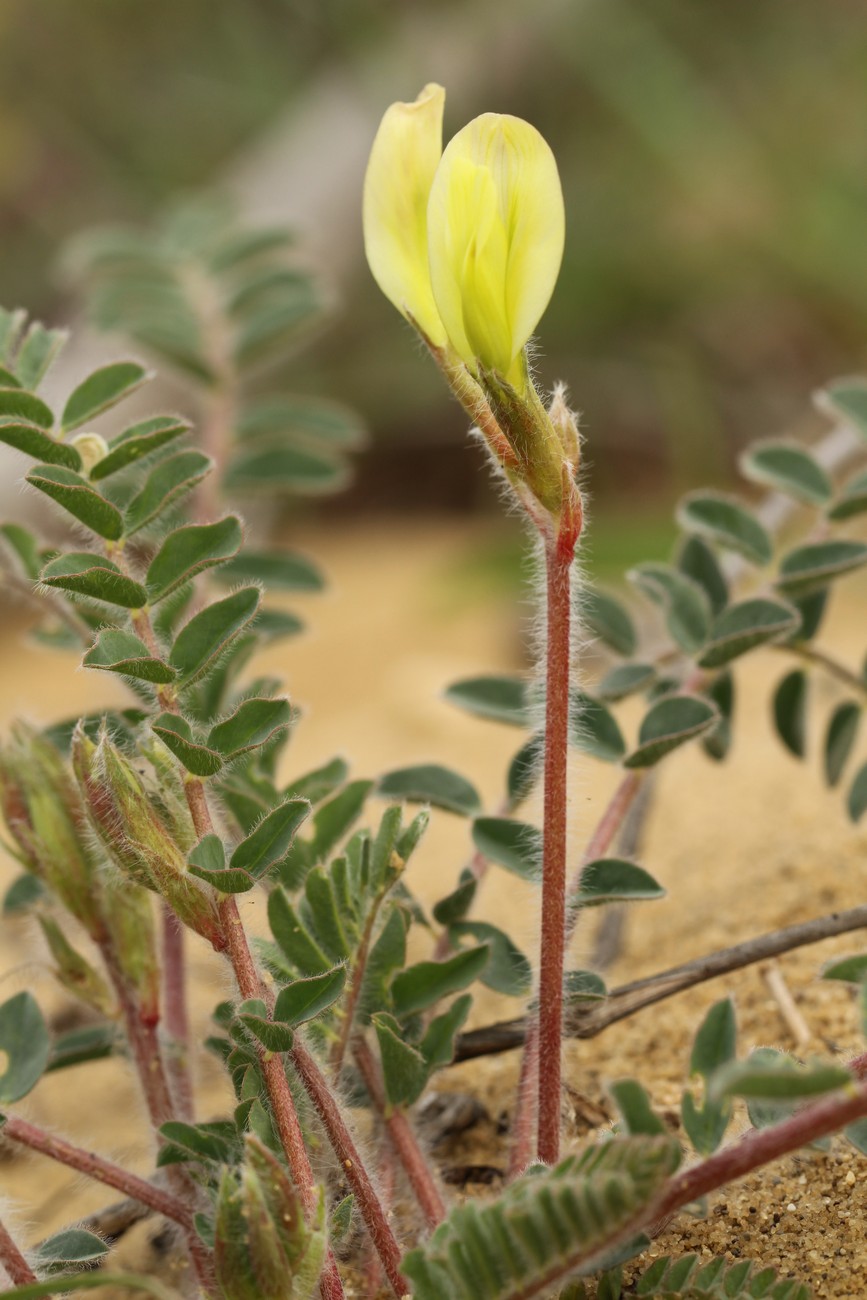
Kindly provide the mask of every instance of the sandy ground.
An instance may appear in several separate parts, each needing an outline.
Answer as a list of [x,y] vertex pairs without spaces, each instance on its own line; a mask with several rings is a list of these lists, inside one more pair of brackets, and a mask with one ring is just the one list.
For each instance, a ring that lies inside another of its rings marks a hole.
[[[521,667],[524,639],[519,611],[459,577],[484,534],[428,524],[312,535],[304,540],[332,577],[328,593],[291,602],[310,622],[307,635],[272,652],[262,666],[285,676],[290,694],[306,713],[287,754],[287,772],[304,771],[340,752],[360,776],[425,759],[454,765],[472,779],[493,811],[520,734],[458,713],[439,698],[444,685],[459,676]],[[640,859],[670,891],[667,898],[629,913],[625,951],[606,978],[615,985],[759,933],[862,902],[867,829],[848,823],[839,794],[823,788],[815,741],[805,764],[788,757],[771,734],[768,690],[788,666],[779,654],[764,651],[740,671],[736,746],[724,767],[712,766],[697,749],[686,749],[665,763]],[[823,1300],[853,1300],[867,1294],[867,1268],[862,1227],[867,1206],[867,1161],[841,1141],[827,1154],[803,1153],[749,1179],[716,1200],[706,1222],[683,1219],[652,1247],[652,1254],[697,1250],[751,1257],[808,1281]],[[640,1076],[674,1124],[694,1031],[706,1007],[729,992],[737,999],[740,1053],[760,1044],[792,1049],[791,1033],[756,969],[712,982],[567,1049],[567,1076],[585,1114],[610,1112],[603,1084],[626,1074]],[[47,1077],[20,1112],[147,1173],[152,1160],[134,1087],[117,1062]],[[0,725],[18,714],[43,722],[120,698],[117,687],[103,676],[74,671],[73,661],[4,639],[0,648]],[[15,1200],[14,1220],[24,1240],[34,1241],[113,1198],[68,1172],[0,1148],[3,1197]],[[846,987],[816,982],[815,972],[833,954],[859,951],[858,935],[825,942],[781,959],[782,971],[815,1037],[808,1050],[845,1055],[861,1049],[855,1009]],[[518,1063],[516,1052],[444,1071],[439,1087],[474,1092],[492,1116],[441,1153],[445,1164],[504,1165],[508,1146],[495,1121],[511,1108]],[[33,990],[49,1015],[61,1015],[64,1005],[26,921],[3,924],[0,990],[5,998],[24,986]],[[471,846],[463,820],[440,813],[413,865],[411,884],[431,901],[450,890]],[[531,888],[492,867],[476,912],[506,929],[531,953],[537,904]],[[572,836],[576,858],[614,786],[617,773],[582,759],[572,773]],[[844,585],[823,641],[854,666],[862,656],[866,584],[853,579]],[[228,989],[225,975],[210,954],[193,946],[199,1023]],[[207,1058],[199,1067],[200,1114],[215,1118],[228,1101],[225,1084]],[[516,1012],[516,1005],[483,992],[474,1010],[474,1024]],[[817,678],[814,699],[823,724],[836,693]],[[578,934],[573,960],[580,966],[591,948],[590,926]],[[261,925],[262,901],[244,899],[244,913],[254,929]],[[571,1122],[569,1142],[577,1145],[589,1132],[587,1117]],[[627,708],[623,720],[633,735],[639,714]]]

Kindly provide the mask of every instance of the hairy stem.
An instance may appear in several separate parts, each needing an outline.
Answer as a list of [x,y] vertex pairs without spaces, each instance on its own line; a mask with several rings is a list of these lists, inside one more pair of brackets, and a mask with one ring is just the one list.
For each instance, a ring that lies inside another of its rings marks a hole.
[[77,1146],[16,1116],[7,1114],[1,1131],[4,1138],[37,1152],[117,1191],[188,1230],[192,1230],[192,1213],[189,1206],[177,1197],[104,1158]]
[[[521,1020],[524,1049],[520,1072],[508,1174],[510,1180],[518,1176],[532,1160],[532,1144],[536,1112],[536,1097],[539,1055],[538,1025],[535,1017],[528,1017],[526,1023]],[[586,866],[606,852],[621,828],[639,790],[644,772],[628,773],[620,782],[585,848],[581,863],[570,884],[569,893],[573,894],[580,886],[581,874]],[[574,932],[579,913],[574,910],[567,912],[565,923],[565,942],[567,946]],[[459,1053],[468,1034],[458,1040],[457,1051]],[[569,1032],[568,1022],[564,1029]],[[456,1059],[465,1059],[456,1054]]]
[[38,1278],[29,1265],[2,1220],[0,1220],[0,1264],[7,1274],[9,1282],[15,1287],[37,1282]]
[[380,1070],[368,1044],[360,1034],[353,1042],[353,1054],[366,1088],[376,1110],[383,1120],[390,1143],[402,1166],[429,1228],[434,1229],[446,1217],[446,1208],[436,1183],[432,1168],[420,1148],[417,1137],[404,1109],[388,1106]]
[[192,1122],[194,1115],[193,1089],[190,1073],[190,1030],[186,991],[184,937],[184,928],[168,904],[163,901],[161,910],[162,916],[163,1014],[167,1038],[166,1047],[167,1069],[173,1102],[177,1115],[186,1122]]
[[[258,1055],[276,1127],[294,1184],[298,1189],[306,1217],[310,1222],[316,1213],[318,1202],[315,1183],[299,1120],[286,1075],[282,1056],[273,1054],[260,1047]],[[253,959],[234,896],[228,895],[223,898],[220,909],[228,954],[242,998],[261,998],[270,1009],[273,1005],[273,997],[260,978]],[[211,833],[212,823],[204,790],[200,782],[188,783],[188,794],[198,787],[189,803],[199,835]],[[320,1283],[320,1290],[323,1300],[344,1300],[344,1292],[333,1253],[329,1250]]]
[[537,1152],[539,1160],[552,1165],[559,1159],[560,1139],[562,1011],[565,950],[566,896],[567,769],[568,745],[571,632],[571,569],[575,546],[562,547],[559,540],[546,543],[546,682],[541,936],[538,1015],[538,1119]]
[[400,1272],[401,1252],[385,1213],[335,1098],[315,1060],[297,1038],[289,1056],[327,1133],[330,1143],[356,1199],[366,1226],[383,1265],[386,1276],[397,1298],[409,1294],[409,1285]]

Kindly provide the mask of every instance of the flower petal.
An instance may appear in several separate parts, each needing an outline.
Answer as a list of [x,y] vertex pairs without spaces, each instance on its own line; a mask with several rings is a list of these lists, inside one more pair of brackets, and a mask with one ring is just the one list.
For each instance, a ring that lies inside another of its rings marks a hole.
[[470,122],[446,147],[432,184],[428,209],[428,236],[431,282],[436,303],[451,344],[468,365],[495,369],[509,378],[521,377],[523,367],[516,361],[550,300],[562,260],[565,224],[562,193],[554,155],[538,131],[520,118],[486,113]]
[[393,103],[384,115],[373,144],[364,183],[363,224],[366,255],[373,276],[386,297],[425,334],[433,345],[442,346],[447,338],[432,295],[427,249],[427,208],[430,189],[442,150],[442,122],[445,91],[433,82],[424,88],[414,103]]

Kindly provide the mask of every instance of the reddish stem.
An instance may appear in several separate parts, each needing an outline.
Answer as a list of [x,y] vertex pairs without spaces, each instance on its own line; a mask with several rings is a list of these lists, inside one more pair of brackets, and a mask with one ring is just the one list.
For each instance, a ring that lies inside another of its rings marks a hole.
[[[154,1013],[142,1007],[119,967],[111,942],[107,941],[102,946],[101,951],[121,1009],[127,1041],[141,1084],[152,1125],[156,1130],[176,1116],[163,1060]],[[214,1295],[213,1273],[211,1256],[190,1220],[185,1236],[187,1250],[201,1288],[206,1295]],[[200,1197],[188,1172],[181,1165],[169,1166],[167,1176],[175,1196],[193,1207]]]
[[106,1159],[45,1131],[27,1121],[7,1113],[2,1128],[3,1137],[44,1155],[118,1191],[187,1229],[192,1231],[192,1214],[190,1208],[180,1199]]
[[36,1275],[32,1270],[2,1221],[0,1219],[0,1262],[13,1286],[22,1286],[39,1281]]
[[[752,1130],[738,1141],[672,1178],[643,1221],[656,1223],[659,1231],[675,1212],[705,1195],[773,1161],[838,1131],[867,1114],[867,1085],[854,1086],[845,1096],[834,1095],[807,1107],[780,1124],[762,1130]],[[859,1058],[850,1068],[863,1075],[867,1058]]]
[[[259,1049],[260,1061],[281,1143],[294,1181],[299,1190],[307,1218],[314,1216],[317,1206],[316,1190],[302,1132],[286,1076],[281,1056]],[[266,1006],[271,1000],[263,986],[252,956],[234,896],[226,895],[220,907],[226,942],[226,950],[232,965],[241,995],[244,1000],[253,998],[266,1000]]]
[[541,937],[538,1024],[539,1045],[537,1154],[540,1161],[554,1165],[559,1157],[562,1062],[561,1055],[566,906],[567,763],[568,748],[571,629],[571,568],[575,544],[563,546],[559,540],[546,542],[547,608],[547,634]]
[[353,1043],[353,1054],[366,1088],[376,1110],[383,1119],[390,1142],[406,1174],[429,1229],[434,1229],[446,1216],[446,1208],[435,1181],[432,1169],[420,1149],[416,1135],[404,1110],[388,1105],[380,1071],[368,1043],[360,1035]]
[[400,1272],[401,1252],[381,1204],[336,1101],[326,1080],[312,1056],[297,1038],[289,1056],[323,1124],[334,1152],[355,1196],[369,1233],[380,1257],[388,1280],[398,1298],[409,1294],[409,1284]]
[[[517,1177],[532,1160],[533,1133],[535,1128],[538,1061],[538,1028],[535,1020],[528,1023],[522,1059],[515,1112],[513,1141],[508,1174],[510,1179]],[[606,853],[617,834],[640,788],[644,772],[631,772],[624,777],[615,791],[584,851],[580,865],[569,887],[568,894],[573,895],[580,886],[581,875],[587,864]],[[567,913],[565,925],[565,942],[568,947],[580,912],[573,910]]]
[[190,1053],[190,1030],[186,991],[185,937],[184,928],[168,904],[162,901],[162,916],[163,1017],[167,1038],[166,1048],[167,1069],[173,1102],[177,1116],[191,1123],[194,1117],[193,1092],[189,1069]]

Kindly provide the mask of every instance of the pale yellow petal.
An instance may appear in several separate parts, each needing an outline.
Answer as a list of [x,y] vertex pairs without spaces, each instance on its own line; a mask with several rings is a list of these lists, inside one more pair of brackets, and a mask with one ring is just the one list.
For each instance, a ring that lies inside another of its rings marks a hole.
[[562,193],[554,155],[538,131],[525,121],[508,116],[487,113],[468,124],[446,147],[432,185],[428,213],[428,236],[432,287],[439,313],[453,347],[469,365],[480,363],[507,376],[523,373],[517,359],[550,300],[562,259],[565,226]]
[[395,103],[386,111],[373,144],[364,183],[363,226],[366,256],[373,276],[384,294],[403,314],[411,318],[435,346],[442,346],[447,338],[432,295],[427,248],[427,211],[430,189],[442,151],[442,120],[445,93],[441,86],[428,84],[413,103]]

